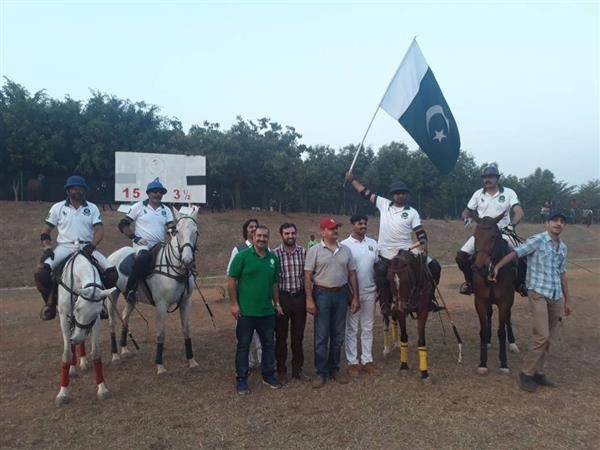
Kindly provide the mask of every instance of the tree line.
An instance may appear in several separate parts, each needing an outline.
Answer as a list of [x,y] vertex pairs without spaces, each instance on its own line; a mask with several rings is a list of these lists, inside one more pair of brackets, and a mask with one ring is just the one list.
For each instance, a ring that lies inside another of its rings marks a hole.
[[[210,122],[191,126],[186,134],[179,119],[162,116],[158,107],[142,102],[134,102],[94,90],[87,101],[51,98],[43,90],[31,94],[24,86],[5,78],[0,94],[0,198],[18,200],[55,200],[63,195],[62,184],[68,175],[78,173],[88,178],[97,195],[114,198],[114,151],[205,155],[207,162],[207,202],[226,208],[273,208],[281,212],[296,211],[327,213],[373,212],[373,208],[357,196],[350,187],[342,188],[344,175],[358,146],[351,144],[337,150],[329,146],[300,144],[301,135],[294,127],[282,125],[268,118],[249,120],[240,117],[227,129]],[[480,172],[487,163],[477,163],[471,155],[462,150],[454,172],[442,176],[421,151],[410,151],[405,143],[392,142],[377,149],[365,148],[358,160],[353,173],[372,190],[384,194],[392,180],[401,179],[411,187],[412,203],[425,217],[457,218],[475,189],[481,187]],[[501,182],[516,190],[529,216],[535,215],[546,200],[566,209],[574,199],[580,208],[600,209],[600,180],[592,180],[580,186],[571,186],[560,180],[548,169],[537,168],[529,176],[521,178],[505,173]]]

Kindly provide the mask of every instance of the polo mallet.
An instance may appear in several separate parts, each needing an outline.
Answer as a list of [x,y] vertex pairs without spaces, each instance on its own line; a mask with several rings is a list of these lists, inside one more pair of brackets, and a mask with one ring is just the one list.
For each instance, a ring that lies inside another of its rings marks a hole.
[[217,329],[216,328],[216,325],[214,320],[214,316],[203,294],[200,289],[196,279],[196,276],[194,274],[193,278],[195,286],[197,290],[200,295],[203,302],[207,310],[212,322],[213,328]]

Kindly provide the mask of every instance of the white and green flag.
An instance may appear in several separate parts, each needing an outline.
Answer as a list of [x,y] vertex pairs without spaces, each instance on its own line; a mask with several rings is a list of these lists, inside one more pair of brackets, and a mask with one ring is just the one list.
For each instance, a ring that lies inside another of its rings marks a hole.
[[460,147],[460,137],[455,120],[438,84],[417,43],[414,39],[411,45],[395,74],[379,106],[400,123],[428,156],[434,165],[443,173],[449,173],[454,167],[458,158]]

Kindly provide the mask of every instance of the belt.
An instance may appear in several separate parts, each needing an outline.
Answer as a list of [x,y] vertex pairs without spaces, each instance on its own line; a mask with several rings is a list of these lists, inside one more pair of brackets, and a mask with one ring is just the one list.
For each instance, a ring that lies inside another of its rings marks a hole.
[[318,285],[314,284],[315,289],[324,291],[329,292],[338,292],[343,290],[348,286],[346,285],[345,285],[337,287],[329,287]]
[[280,293],[286,294],[291,296],[295,296],[302,295],[305,293],[304,289],[301,289],[301,290],[293,292],[285,290],[280,290]]

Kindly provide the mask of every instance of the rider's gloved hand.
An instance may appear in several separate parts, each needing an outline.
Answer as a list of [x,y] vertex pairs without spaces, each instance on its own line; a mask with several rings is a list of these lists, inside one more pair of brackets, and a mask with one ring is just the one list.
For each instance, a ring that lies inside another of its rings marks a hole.
[[81,250],[84,255],[89,258],[92,258],[92,255],[95,250],[95,247],[91,244],[86,244]]
[[515,225],[511,223],[509,223],[505,228],[504,226],[504,231],[511,233],[515,233]]

